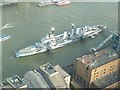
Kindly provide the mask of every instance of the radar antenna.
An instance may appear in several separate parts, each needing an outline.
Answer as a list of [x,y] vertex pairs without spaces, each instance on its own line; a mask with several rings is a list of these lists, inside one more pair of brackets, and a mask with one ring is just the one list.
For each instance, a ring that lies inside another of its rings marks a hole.
[[71,23],[72,27],[72,29],[75,29],[75,24],[73,23]]
[[55,29],[54,25],[52,28],[51,26],[51,32],[49,33],[54,34]]

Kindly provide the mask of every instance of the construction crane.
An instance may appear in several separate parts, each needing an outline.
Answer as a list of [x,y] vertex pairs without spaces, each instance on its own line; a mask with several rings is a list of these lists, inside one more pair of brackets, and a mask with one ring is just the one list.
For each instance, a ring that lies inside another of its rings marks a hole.
[[111,34],[103,41],[96,47],[95,48],[91,48],[91,50],[96,51],[99,49],[108,41],[113,37],[113,33]]

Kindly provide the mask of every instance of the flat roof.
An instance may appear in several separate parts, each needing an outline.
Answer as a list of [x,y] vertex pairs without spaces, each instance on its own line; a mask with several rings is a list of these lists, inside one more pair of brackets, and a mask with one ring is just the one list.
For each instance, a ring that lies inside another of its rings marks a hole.
[[60,74],[64,77],[71,77],[60,65],[56,65],[55,64],[54,69],[60,73],[62,73]]
[[67,87],[67,85],[64,79],[61,75],[60,73],[54,75],[50,77],[49,78],[51,82],[52,82],[56,89],[57,88],[63,88]]
[[[2,88],[6,89],[7,90],[8,88],[12,90],[14,90],[12,86],[9,84],[6,85],[1,87]],[[1,90],[2,90],[2,89],[1,88]]]
[[20,78],[20,77],[16,75],[14,76],[13,76],[9,78],[7,78],[7,82],[12,86],[15,88],[20,88],[24,86],[27,87],[27,85],[23,83],[23,82]]
[[77,58],[77,60],[79,60],[84,64],[87,66],[89,66],[89,68],[95,68],[110,62],[117,59],[118,57],[118,53],[113,49],[109,47],[105,49],[104,49],[94,53],[94,54],[85,55],[81,57]]
[[116,71],[110,74],[100,78],[92,82],[100,88],[104,88],[115,83],[116,82],[120,81],[119,75],[120,73],[119,69],[118,71]]
[[68,86],[66,82],[65,77],[69,77],[69,73],[68,75],[59,65],[53,66],[51,64],[47,63],[48,64],[44,64],[39,67],[41,68],[37,70],[38,72],[42,74],[42,75],[48,83],[49,85],[53,87],[54,86],[56,88],[66,88]]
[[40,69],[41,69],[48,75],[50,76],[51,75],[56,73],[57,72],[51,64],[47,63],[42,65],[41,64]]

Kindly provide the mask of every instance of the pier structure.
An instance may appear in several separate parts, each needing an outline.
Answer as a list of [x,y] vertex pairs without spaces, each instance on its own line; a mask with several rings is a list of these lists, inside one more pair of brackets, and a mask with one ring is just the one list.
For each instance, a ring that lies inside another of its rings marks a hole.
[[119,53],[120,56],[120,35],[115,33],[114,34],[112,40],[112,44],[113,48]]
[[94,48],[90,48],[94,51],[97,51],[98,50],[107,42],[113,37],[113,33],[111,34],[103,41],[96,47]]

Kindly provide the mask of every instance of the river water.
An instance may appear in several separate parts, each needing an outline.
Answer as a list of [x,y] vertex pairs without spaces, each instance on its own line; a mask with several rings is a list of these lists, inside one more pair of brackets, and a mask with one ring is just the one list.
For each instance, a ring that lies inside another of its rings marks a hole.
[[[18,3],[18,5],[8,7],[4,7],[2,10],[2,23],[4,26],[7,22],[9,27],[2,30],[2,33],[12,35],[12,38],[2,43],[2,73],[3,79],[12,76],[16,74],[22,77],[23,77],[25,73],[29,70],[33,70],[37,68],[42,64],[50,62],[52,65],[59,64],[62,66],[65,66],[70,64],[74,62],[76,57],[80,56],[86,52],[92,47],[96,46],[97,45],[107,37],[110,33],[109,31],[117,31],[118,29],[118,4],[114,2],[109,3],[105,2],[77,2],[73,2],[69,5],[58,7],[60,6],[53,6],[55,5],[40,8],[33,2],[29,3],[28,2],[24,3]],[[81,27],[85,25],[106,24],[107,26],[107,30],[100,34],[95,38],[93,39],[88,38],[85,42],[81,42],[79,41],[61,48],[54,50],[50,54],[44,53],[39,54],[31,56],[19,58],[15,58],[15,51],[16,51],[22,48],[30,45],[38,41],[48,33],[49,33],[50,29],[51,26],[55,26],[55,33],[58,34],[63,32],[64,31],[70,31],[71,29],[71,24],[69,23],[75,23],[76,27]]]

